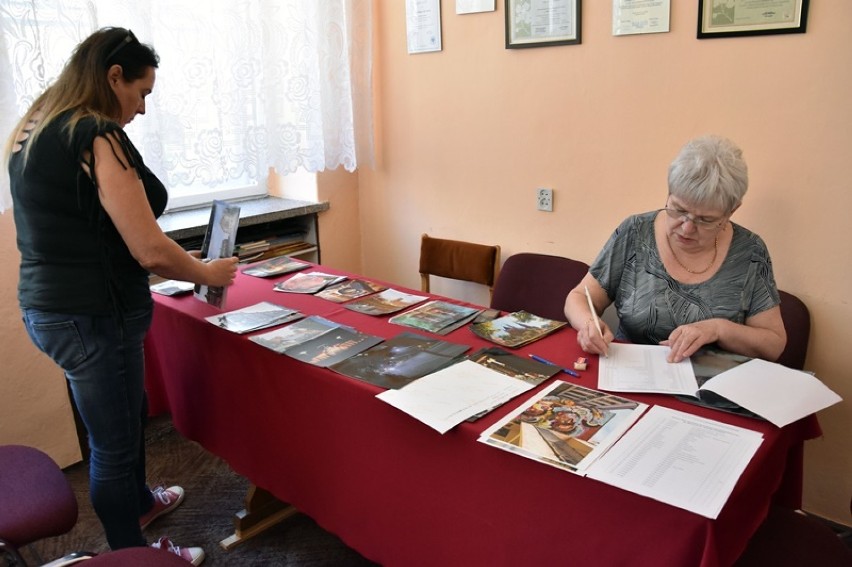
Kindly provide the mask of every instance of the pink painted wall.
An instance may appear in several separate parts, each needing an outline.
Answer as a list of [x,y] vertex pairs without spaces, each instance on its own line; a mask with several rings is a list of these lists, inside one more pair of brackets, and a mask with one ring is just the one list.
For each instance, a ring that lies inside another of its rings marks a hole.
[[17,299],[18,267],[21,260],[15,242],[15,230],[12,213],[9,211],[0,215],[0,281],[0,444],[23,444],[37,447],[48,453],[63,467],[76,462],[81,458],[64,376],[52,361],[33,346],[23,325]]
[[[442,2],[443,52],[407,55],[404,1],[376,2],[376,105],[378,153],[376,170],[361,169],[359,179],[363,273],[418,288],[417,262],[420,233],[502,245],[505,257],[520,250],[554,253],[591,261],[619,221],[627,215],[664,206],[667,166],[685,140],[707,132],[727,135],[742,146],[750,166],[751,188],[734,220],[758,232],[771,247],[779,287],[799,295],[812,309],[813,331],[808,367],[845,399],[852,400],[847,343],[852,335],[852,308],[848,299],[852,270],[852,195],[848,163],[852,150],[852,71],[848,24],[852,19],[852,2],[812,2],[806,34],[696,40],[697,2],[672,1],[671,33],[616,37],[611,36],[611,1],[583,1],[582,45],[504,50],[504,1],[498,1],[496,12],[458,16],[452,0]],[[825,436],[806,445],[805,508],[848,524],[852,477],[852,412],[848,401],[819,413]],[[433,286],[437,292],[483,303],[488,301],[483,289],[444,281]],[[535,211],[535,189],[541,185],[555,189],[554,213]],[[326,252],[336,244],[324,241]]]

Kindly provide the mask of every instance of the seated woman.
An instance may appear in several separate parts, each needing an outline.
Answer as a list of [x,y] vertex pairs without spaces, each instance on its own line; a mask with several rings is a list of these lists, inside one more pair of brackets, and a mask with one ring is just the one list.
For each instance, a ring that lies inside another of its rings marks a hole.
[[566,296],[565,316],[578,333],[578,344],[587,353],[605,354],[615,336],[602,320],[600,333],[595,325],[586,295],[587,287],[597,316],[614,302],[620,322],[617,338],[636,343],[670,346],[669,362],[678,362],[689,357],[704,345],[713,344],[730,352],[775,361],[786,345],[786,334],[780,312],[780,301],[767,248],[759,236],[729,220],[740,205],[748,184],[747,166],[738,147],[728,139],[716,136],[705,136],[688,142],[669,167],[668,179],[669,193],[664,209],[628,217],[614,232],[582,281]]

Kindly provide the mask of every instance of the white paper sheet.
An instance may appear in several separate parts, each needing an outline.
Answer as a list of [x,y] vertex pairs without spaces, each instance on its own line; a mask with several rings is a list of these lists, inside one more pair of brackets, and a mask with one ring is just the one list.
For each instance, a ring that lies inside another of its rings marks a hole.
[[841,397],[827,387],[819,380],[810,374],[759,359],[753,359],[719,374],[709,380],[702,386],[702,390],[709,390],[763,417],[778,427],[782,427],[799,419],[842,401]]
[[598,387],[602,390],[620,392],[641,392],[695,395],[698,386],[691,362],[687,359],[678,363],[671,363],[665,360],[670,350],[667,346],[612,343],[609,347],[608,356],[599,358],[600,365]]
[[412,416],[441,433],[445,432],[475,414],[497,407],[515,396],[532,388],[532,384],[502,374],[469,360],[465,360],[451,366],[418,379],[397,390],[388,390],[377,395],[376,397]]
[[605,454],[587,470],[588,477],[695,513],[713,519],[717,518],[742,473],[763,441],[761,433],[655,405]]

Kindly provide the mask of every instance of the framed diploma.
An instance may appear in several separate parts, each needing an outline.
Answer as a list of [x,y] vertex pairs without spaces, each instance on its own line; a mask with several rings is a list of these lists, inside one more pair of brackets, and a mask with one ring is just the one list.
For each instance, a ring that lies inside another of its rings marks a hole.
[[581,0],[505,0],[505,45],[506,49],[576,44],[581,44]]
[[793,33],[805,33],[809,0],[699,0],[697,39]]

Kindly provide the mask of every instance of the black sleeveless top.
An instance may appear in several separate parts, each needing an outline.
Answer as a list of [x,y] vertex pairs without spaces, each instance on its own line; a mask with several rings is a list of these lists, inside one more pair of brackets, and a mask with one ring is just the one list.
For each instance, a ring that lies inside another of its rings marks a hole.
[[97,137],[114,131],[129,161],[123,165],[134,169],[143,183],[147,198],[155,216],[161,215],[169,198],[165,187],[144,164],[141,156],[118,124],[110,122],[100,125],[91,117],[80,119],[70,139],[66,127],[70,111],[56,119],[39,135],[24,167],[23,150],[10,155],[9,166],[14,217],[21,260],[18,296],[21,307],[61,313],[122,316],[126,311],[150,306],[152,302],[148,285],[148,273],[133,257],[100,203],[96,184],[82,168],[84,161],[94,175],[93,141]]

